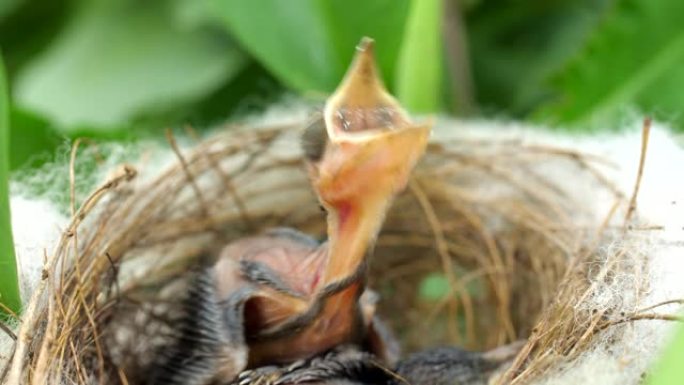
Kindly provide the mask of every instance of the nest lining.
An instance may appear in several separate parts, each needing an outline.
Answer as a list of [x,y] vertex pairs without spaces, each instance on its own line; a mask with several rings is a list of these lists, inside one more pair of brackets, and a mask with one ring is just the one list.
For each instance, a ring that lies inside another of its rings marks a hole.
[[[604,171],[616,166],[605,159],[566,148],[492,136],[456,135],[453,121],[438,126],[433,140],[406,193],[397,199],[379,236],[373,257],[370,285],[381,293],[381,314],[401,337],[406,351],[437,344],[454,343],[481,350],[520,339],[529,341],[502,382],[522,383],[550,381],[568,371],[564,364],[583,354],[600,354],[631,332],[626,321],[656,313],[642,305],[651,293],[651,233],[637,229],[628,232],[615,218],[630,204],[624,188],[612,184]],[[155,175],[156,166],[137,177],[137,167],[122,166],[79,206],[63,234],[24,318],[7,383],[137,383],[153,350],[172,338],[173,305],[184,291],[183,272],[200,259],[210,259],[229,240],[275,226],[290,226],[322,237],[326,225],[301,167],[296,124],[222,133],[183,150],[170,135],[170,147],[176,155],[172,165]],[[447,297],[431,303],[418,298],[416,288],[425,276],[436,271],[444,272],[450,287]]]

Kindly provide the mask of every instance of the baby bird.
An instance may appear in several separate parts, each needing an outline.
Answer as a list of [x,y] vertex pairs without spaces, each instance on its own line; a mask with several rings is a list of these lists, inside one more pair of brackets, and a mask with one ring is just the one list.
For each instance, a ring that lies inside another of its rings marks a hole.
[[348,73],[336,91],[328,100],[322,115],[307,128],[302,137],[311,185],[327,214],[327,242],[321,243],[292,229],[279,229],[233,242],[224,249],[216,264],[198,273],[185,305],[187,315],[178,328],[178,342],[163,352],[161,361],[151,369],[149,384],[196,385],[231,383],[242,370],[270,365],[285,365],[308,359],[342,345],[353,345],[375,354],[378,360],[392,365],[394,357],[386,333],[374,316],[374,296],[365,289],[367,258],[393,198],[404,189],[414,166],[424,152],[430,131],[430,125],[414,124],[396,100],[387,93],[379,77],[374,58],[372,40],[363,39]]

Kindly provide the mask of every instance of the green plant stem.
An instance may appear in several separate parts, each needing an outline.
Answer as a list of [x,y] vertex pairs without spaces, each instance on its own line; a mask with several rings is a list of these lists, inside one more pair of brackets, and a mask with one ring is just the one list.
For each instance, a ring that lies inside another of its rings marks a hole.
[[441,38],[442,24],[442,0],[412,0],[400,52],[396,78],[396,95],[403,105],[412,112],[425,113],[438,111],[441,107],[442,59],[442,42]]
[[[9,177],[9,105],[4,66],[0,55],[0,302],[18,315],[21,307],[21,301],[18,282],[18,275],[13,242],[10,216],[8,183]],[[0,308],[0,317],[5,314]]]

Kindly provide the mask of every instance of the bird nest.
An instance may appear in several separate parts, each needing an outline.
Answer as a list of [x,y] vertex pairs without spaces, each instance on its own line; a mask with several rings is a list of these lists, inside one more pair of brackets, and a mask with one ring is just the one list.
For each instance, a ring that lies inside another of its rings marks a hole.
[[[425,155],[417,167],[408,186],[392,206],[374,248],[368,285],[380,293],[379,313],[400,338],[404,352],[439,344],[455,344],[473,349],[487,349],[522,339],[528,341],[500,382],[526,382],[546,372],[555,362],[572,358],[590,346],[598,338],[615,338],[621,331],[615,325],[641,316],[635,307],[649,284],[643,278],[648,260],[641,250],[625,241],[626,228],[612,226],[614,211],[597,214],[575,190],[588,189],[613,201],[615,210],[630,203],[598,170],[605,165],[604,159],[564,149],[504,139],[483,139],[456,135],[454,125],[439,125]],[[72,205],[73,216],[48,260],[41,281],[24,315],[5,381],[10,384],[140,384],[154,352],[172,332],[177,305],[186,288],[186,272],[199,263],[211,260],[231,240],[271,228],[288,226],[323,238],[326,220],[309,185],[298,146],[299,125],[233,128],[182,149],[169,134],[169,145],[175,156],[169,167],[158,170],[144,169],[154,165],[123,166],[115,171],[82,202]],[[422,295],[419,287],[435,277],[448,285],[438,297]],[[572,180],[549,178],[549,167],[563,170]],[[603,299],[599,308],[595,296],[604,296],[619,285],[621,295]]]

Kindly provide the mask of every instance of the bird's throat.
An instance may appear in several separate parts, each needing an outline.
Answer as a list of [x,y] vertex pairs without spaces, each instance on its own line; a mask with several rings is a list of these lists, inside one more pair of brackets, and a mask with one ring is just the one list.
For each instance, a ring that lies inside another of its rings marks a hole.
[[328,260],[323,274],[322,287],[344,279],[357,273],[376,237],[385,215],[387,204],[387,199],[367,199],[361,202],[348,200],[336,203],[333,210],[329,210],[328,223],[328,232],[329,236],[328,247]]

